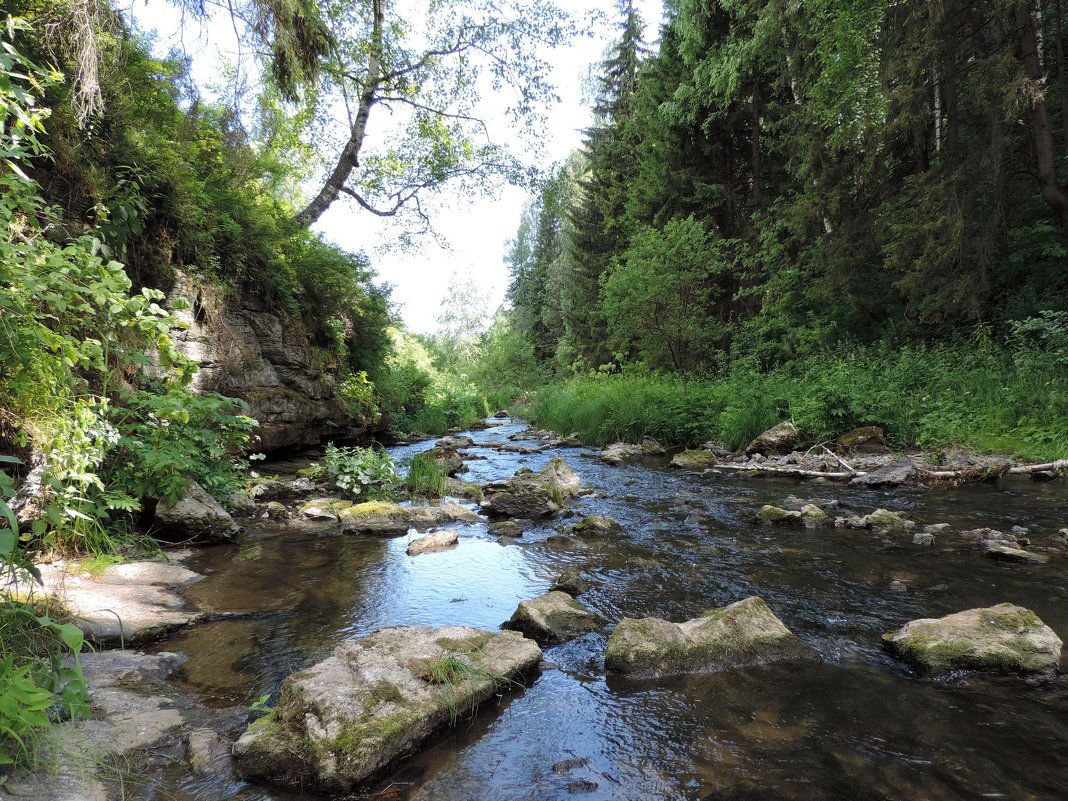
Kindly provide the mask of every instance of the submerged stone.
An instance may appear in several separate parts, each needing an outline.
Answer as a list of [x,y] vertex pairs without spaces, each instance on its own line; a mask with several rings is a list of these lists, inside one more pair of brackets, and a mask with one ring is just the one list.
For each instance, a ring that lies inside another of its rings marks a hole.
[[600,627],[601,620],[566,592],[555,590],[533,599],[522,601],[510,619],[502,625],[502,628],[519,631],[543,645],[565,641]]
[[415,751],[433,735],[470,715],[479,705],[501,691],[521,686],[517,680],[540,664],[542,653],[536,643],[513,631],[494,633],[469,627],[390,627],[339,645],[330,658],[285,680],[276,712],[252,724],[233,748],[240,774],[279,785],[336,794],[352,793],[399,759]]
[[562,571],[558,576],[550,589],[553,590],[559,590],[572,596],[578,595],[586,591],[589,586],[589,581],[584,578],[578,568],[570,567]]
[[778,662],[806,662],[819,661],[815,651],[789,630],[771,611],[761,598],[753,596],[707,613],[695,619],[678,624],[658,618],[623,619],[610,635],[605,656],[605,666],[608,671],[631,676],[658,676],[678,674],[719,672],[748,666]]
[[919,619],[883,636],[884,646],[894,655],[926,674],[936,675],[958,670],[970,670],[1006,674],[1053,674],[1060,666],[1062,641],[1033,611],[1008,603],[968,610],[937,619]]

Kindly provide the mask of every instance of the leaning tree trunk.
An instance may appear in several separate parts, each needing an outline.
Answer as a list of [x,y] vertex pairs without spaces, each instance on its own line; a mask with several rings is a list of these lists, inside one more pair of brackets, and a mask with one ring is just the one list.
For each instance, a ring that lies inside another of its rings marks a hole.
[[360,94],[357,112],[353,120],[349,137],[339,156],[338,161],[315,198],[293,218],[302,228],[314,224],[342,192],[347,181],[358,165],[358,158],[365,138],[369,115],[374,104],[382,79],[382,55],[383,33],[387,0],[372,0],[372,27],[366,77]]

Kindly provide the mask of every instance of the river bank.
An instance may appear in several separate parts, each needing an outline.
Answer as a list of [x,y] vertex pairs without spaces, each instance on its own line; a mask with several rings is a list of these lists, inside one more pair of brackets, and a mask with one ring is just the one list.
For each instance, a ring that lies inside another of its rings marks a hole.
[[[559,516],[496,526],[484,519],[454,524],[458,542],[442,550],[409,556],[413,534],[391,538],[341,535],[335,521],[306,517],[307,495],[263,504],[239,522],[245,530],[238,542],[195,549],[182,567],[204,577],[177,589],[198,621],[153,644],[151,650],[186,655],[165,686],[219,718],[218,735],[232,742],[248,718],[247,707],[266,693],[274,704],[284,678],[327,657],[337,645],[388,626],[467,625],[494,632],[524,601],[545,594],[568,570],[578,579],[577,598],[608,625],[543,650],[548,665],[527,689],[484,706],[478,715],[382,775],[371,791],[389,798],[612,798],[751,798],[770,791],[777,798],[900,797],[921,792],[941,800],[989,792],[1053,797],[1064,790],[1063,773],[1044,756],[1068,746],[1064,679],[1036,685],[966,673],[933,684],[883,650],[882,636],[910,621],[1010,601],[1033,610],[1062,637],[1068,630],[1063,591],[1066,557],[1055,536],[1065,525],[1065,486],[1006,475],[998,483],[929,489],[914,485],[886,488],[697,472],[670,468],[671,454],[651,455],[614,467],[594,449],[534,438],[520,424],[508,422],[469,434],[461,477],[472,484],[500,481],[525,466],[538,471],[560,456],[574,468],[584,490]],[[755,594],[821,658],[805,668],[770,665],[697,678],[629,679],[607,674],[603,658],[611,622],[650,615],[678,622]],[[132,781],[137,799],[292,799],[305,797],[191,767],[182,752],[192,726],[176,729],[174,760],[141,762]],[[763,506],[789,507],[819,502],[833,515],[870,516],[882,508],[916,524],[849,528],[759,523]],[[1029,551],[1049,557],[1044,565],[990,559],[970,536],[979,527],[1008,533],[1014,524],[1028,530]],[[582,515],[618,520],[613,536],[582,537],[570,530]],[[308,463],[300,459],[267,467],[285,485]],[[433,447],[429,441],[391,449],[396,461]],[[915,544],[915,535],[940,525],[930,544]],[[453,499],[473,513],[477,504]]]

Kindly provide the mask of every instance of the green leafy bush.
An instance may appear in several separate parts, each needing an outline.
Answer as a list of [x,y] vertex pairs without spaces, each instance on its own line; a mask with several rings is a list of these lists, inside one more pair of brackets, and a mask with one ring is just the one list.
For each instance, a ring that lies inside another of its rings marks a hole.
[[329,443],[326,448],[323,463],[326,472],[337,489],[351,498],[363,500],[372,500],[387,496],[394,488],[399,480],[389,455],[383,450],[355,447],[339,447]]

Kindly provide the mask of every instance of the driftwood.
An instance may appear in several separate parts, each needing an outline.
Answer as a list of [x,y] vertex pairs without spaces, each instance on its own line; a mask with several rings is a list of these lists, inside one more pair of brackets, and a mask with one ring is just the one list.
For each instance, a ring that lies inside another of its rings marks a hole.
[[827,472],[791,467],[777,467],[745,464],[741,465],[717,464],[714,469],[721,470],[732,470],[748,472],[769,473],[800,477],[821,477],[829,479],[844,480],[865,474],[858,472]]
[[[1024,475],[1046,472],[1068,470],[1068,458],[1038,465],[1015,465],[1007,463],[970,467],[957,470],[928,470],[917,467],[917,474],[924,478],[935,481],[984,481],[993,479],[1005,474]],[[832,472],[785,466],[768,466],[756,464],[717,464],[715,469],[744,472],[763,473],[805,478],[821,477],[831,480],[846,480],[869,474],[853,467],[832,453],[845,470]]]

